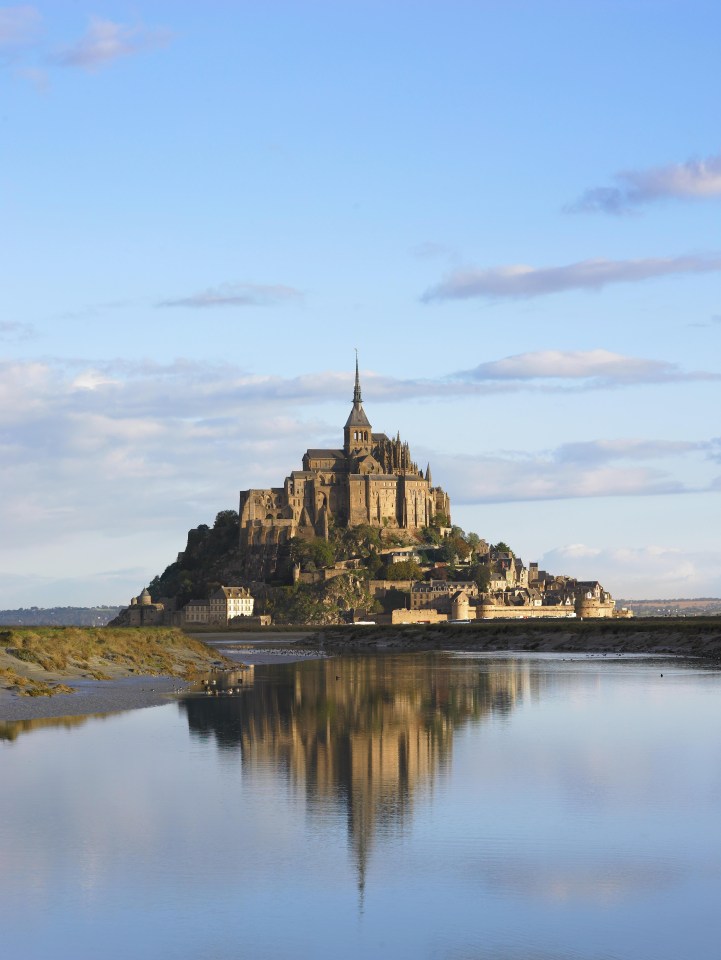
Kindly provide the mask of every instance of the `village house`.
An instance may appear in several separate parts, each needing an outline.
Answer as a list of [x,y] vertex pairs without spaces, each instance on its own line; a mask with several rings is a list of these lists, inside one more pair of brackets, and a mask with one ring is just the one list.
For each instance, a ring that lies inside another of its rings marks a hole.
[[468,598],[477,598],[479,592],[478,585],[473,581],[461,581],[429,580],[427,581],[414,581],[411,586],[410,593],[410,610],[427,610],[434,609],[439,612],[450,613],[453,595],[463,590]]
[[236,617],[251,617],[254,609],[254,599],[247,588],[235,586],[236,587],[222,586],[211,594],[209,601],[209,614],[208,623],[217,625],[227,626],[230,620]]
[[205,625],[209,624],[210,614],[210,606],[208,600],[191,600],[183,607],[182,614],[182,622],[184,626]]

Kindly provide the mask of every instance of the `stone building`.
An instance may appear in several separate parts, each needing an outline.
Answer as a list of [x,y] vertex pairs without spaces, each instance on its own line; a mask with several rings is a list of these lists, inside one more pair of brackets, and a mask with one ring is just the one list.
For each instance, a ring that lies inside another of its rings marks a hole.
[[153,603],[151,596],[147,588],[142,591],[137,597],[132,597],[127,611],[129,626],[153,626],[163,624],[165,619],[165,605],[161,603]]
[[410,591],[410,610],[427,610],[434,609],[440,612],[448,614],[452,612],[452,599],[455,594],[463,592],[467,598],[477,598],[479,593],[478,586],[474,581],[459,581],[430,580],[413,582]]
[[199,600],[191,600],[183,607],[182,614],[182,622],[184,626],[205,625],[209,624],[210,610],[209,601],[204,599]]
[[247,588],[241,587],[234,587],[222,586],[210,595],[208,623],[226,626],[230,620],[236,617],[252,617],[254,606],[254,599]]
[[396,533],[406,531],[413,536],[442,514],[450,523],[450,503],[448,495],[439,487],[433,485],[429,466],[423,473],[412,459],[409,448],[400,438],[390,439],[385,433],[375,433],[362,405],[357,359],[352,410],[344,427],[343,447],[335,449],[308,449],[303,457],[302,469],[293,471],[281,487],[240,491],[240,547],[250,552],[276,548],[294,537],[327,537],[330,523],[342,528],[367,525]]

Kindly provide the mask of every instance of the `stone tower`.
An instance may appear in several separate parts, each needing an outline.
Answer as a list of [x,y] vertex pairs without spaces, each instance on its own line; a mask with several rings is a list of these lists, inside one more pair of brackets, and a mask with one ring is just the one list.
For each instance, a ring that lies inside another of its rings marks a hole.
[[371,453],[373,445],[372,427],[362,406],[362,402],[357,353],[356,356],[355,383],[352,409],[344,427],[344,451],[347,456],[365,456]]

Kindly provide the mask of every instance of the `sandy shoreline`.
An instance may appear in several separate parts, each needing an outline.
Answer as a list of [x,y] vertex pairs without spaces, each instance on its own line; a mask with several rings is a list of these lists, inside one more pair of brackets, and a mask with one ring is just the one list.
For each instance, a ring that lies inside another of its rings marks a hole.
[[169,702],[174,693],[189,689],[189,684],[175,677],[139,676],[103,681],[70,678],[69,683],[76,692],[68,694],[57,694],[51,697],[22,697],[0,689],[0,721],[16,721],[49,718],[57,718],[111,713],[161,705]]
[[[22,696],[0,687],[0,723],[41,719],[84,717],[164,705],[195,686],[177,676],[149,675],[119,676],[108,680],[96,680],[66,673],[61,678],[54,676],[73,688],[73,693],[58,693],[52,696]],[[230,661],[240,664],[267,664],[297,661],[324,655],[314,649],[292,647],[297,641],[307,639],[308,634],[299,632],[274,636],[221,632],[202,636],[202,641],[215,650],[226,663]]]

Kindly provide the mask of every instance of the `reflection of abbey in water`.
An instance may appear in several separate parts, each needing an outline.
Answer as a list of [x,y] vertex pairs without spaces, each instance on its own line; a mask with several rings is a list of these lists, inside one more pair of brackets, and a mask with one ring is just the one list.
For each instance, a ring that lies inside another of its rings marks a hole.
[[443,654],[422,656],[321,660],[268,668],[255,666],[255,684],[238,698],[225,700],[197,698],[184,701],[191,731],[205,738],[211,734],[223,749],[240,749],[244,767],[277,765],[300,787],[304,787],[309,801],[341,804],[346,808],[349,834],[363,884],[366,859],[374,834],[398,826],[410,810],[415,792],[431,785],[438,771],[450,761],[454,731],[464,724],[509,711],[532,690],[528,663],[505,662],[485,665]]

